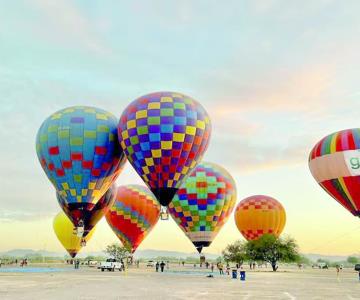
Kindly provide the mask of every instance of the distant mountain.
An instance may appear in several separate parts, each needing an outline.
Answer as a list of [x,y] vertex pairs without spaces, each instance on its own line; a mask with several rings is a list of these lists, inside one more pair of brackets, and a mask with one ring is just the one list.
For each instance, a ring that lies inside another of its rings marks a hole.
[[[200,255],[197,253],[189,253],[173,251],[159,250],[147,249],[145,250],[140,250],[136,251],[135,256],[137,258],[142,258],[147,259],[161,257],[169,257],[181,259],[185,259],[188,257],[195,258],[199,258]],[[215,259],[219,257],[219,255],[215,254],[204,253],[205,256],[210,259]]]
[[4,256],[19,257],[28,257],[42,255],[40,256],[52,257],[56,257],[60,256],[63,257],[64,255],[63,253],[53,252],[51,252],[43,250],[23,249],[13,249],[8,251],[0,253],[0,255]]
[[[137,258],[141,258],[148,259],[160,257],[170,257],[180,259],[184,259],[188,257],[196,258],[200,257],[198,253],[189,253],[173,251],[147,249],[145,250],[140,250],[136,251],[135,256]],[[21,258],[24,257],[38,256],[40,255],[46,257],[63,257],[68,253],[64,252],[52,252],[43,250],[23,249],[13,249],[8,251],[0,253],[0,256],[4,256],[17,257]],[[89,256],[106,256],[105,252],[84,252],[79,253],[77,257],[82,258]],[[205,254],[206,257],[210,259],[215,259],[220,255],[212,254]]]
[[[346,261],[348,256],[325,255],[309,253],[307,254],[303,254],[304,256],[308,258],[312,261],[315,262],[319,259],[327,260],[331,262],[337,262]],[[358,256],[356,255],[348,255],[351,256]]]
[[[136,251],[135,256],[136,258],[151,259],[162,257],[166,257],[180,259],[185,259],[189,257],[194,258],[199,258],[199,253],[190,253],[175,251],[158,250],[150,249]],[[0,253],[0,256],[6,256],[23,258],[24,257],[38,256],[40,255],[46,257],[59,257],[63,258],[67,254],[65,251],[61,252],[53,252],[44,250],[22,249],[13,249],[8,251]],[[348,256],[333,255],[324,255],[312,253],[305,253],[304,256],[315,262],[319,259],[327,260],[331,262],[335,262],[346,261]],[[106,256],[105,252],[88,252],[84,251],[79,253],[77,257],[81,258],[85,258],[87,256]],[[218,254],[204,253],[205,256],[210,259],[215,259],[220,256]],[[351,255],[354,256],[359,256],[357,255]]]

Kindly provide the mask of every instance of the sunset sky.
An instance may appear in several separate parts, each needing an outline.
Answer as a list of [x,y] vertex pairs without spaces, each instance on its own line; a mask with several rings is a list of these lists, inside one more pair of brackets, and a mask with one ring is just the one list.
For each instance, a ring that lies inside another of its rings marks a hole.
[[[287,211],[287,222],[284,233],[294,237],[303,253],[340,254],[358,254],[360,247],[360,222],[323,191],[311,176],[307,162],[308,155],[314,144],[325,135],[341,129],[359,127],[360,99],[360,37],[359,1],[303,1],[299,2],[279,1],[115,1],[26,0],[20,1],[3,1],[0,11],[0,188],[0,252],[16,248],[44,249],[50,251],[63,251],[52,229],[52,219],[60,210],[54,190],[37,160],[35,149],[36,132],[44,119],[53,112],[71,105],[91,105],[108,110],[118,117],[129,102],[142,95],[156,91],[177,91],[195,98],[208,110],[213,126],[212,138],[204,160],[222,164],[235,178],[238,190],[238,201],[253,194],[266,194],[279,200]],[[138,249],[158,249],[194,252],[195,248],[173,221],[161,221]],[[232,216],[211,246],[203,252],[219,253],[227,244],[240,238]],[[85,251],[98,251],[117,239],[103,219]],[[118,184],[143,183],[129,163],[118,180]]]

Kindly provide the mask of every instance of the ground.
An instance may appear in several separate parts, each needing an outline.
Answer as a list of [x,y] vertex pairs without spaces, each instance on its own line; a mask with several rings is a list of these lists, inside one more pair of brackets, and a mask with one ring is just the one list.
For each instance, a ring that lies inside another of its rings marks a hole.
[[282,267],[276,274],[267,269],[259,269],[254,271],[246,270],[246,281],[235,280],[228,276],[220,276],[216,271],[213,278],[206,278],[209,271],[200,268],[172,266],[163,273],[156,273],[153,269],[142,266],[138,269],[134,268],[126,272],[102,272],[98,269],[81,266],[80,270],[75,270],[68,266],[58,266],[54,269],[48,269],[44,272],[39,273],[40,268],[29,265],[26,273],[4,268],[0,268],[0,299],[35,299],[39,300],[46,299],[86,300],[105,299],[212,299],[349,299],[360,299],[360,284],[357,273],[352,270],[342,270],[338,278],[335,269],[323,270],[307,268],[300,270],[293,267]]

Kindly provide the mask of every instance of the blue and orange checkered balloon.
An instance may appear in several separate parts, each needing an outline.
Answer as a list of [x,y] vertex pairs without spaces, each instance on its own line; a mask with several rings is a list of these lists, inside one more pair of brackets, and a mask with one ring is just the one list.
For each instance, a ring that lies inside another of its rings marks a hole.
[[173,92],[157,92],[140,97],[131,103],[122,114],[118,127],[119,141],[129,161],[163,206],[169,205],[182,181],[199,162],[207,148],[211,131],[210,119],[204,108],[196,101],[185,95]]
[[36,149],[39,161],[47,176],[54,186],[61,200],[58,202],[66,205],[69,212],[65,211],[76,227],[80,219],[76,211],[87,210],[92,210],[119,174],[126,160],[123,152],[118,144],[117,129],[117,119],[110,113],[98,108],[82,106],[75,106],[58,111],[47,118],[42,124],[38,132],[36,140]]
[[234,208],[236,200],[236,188],[235,183],[231,175],[223,168],[213,163],[202,162],[195,168],[182,184],[169,206],[169,213],[200,253],[203,247],[208,247],[216,236],[221,228],[227,221]]

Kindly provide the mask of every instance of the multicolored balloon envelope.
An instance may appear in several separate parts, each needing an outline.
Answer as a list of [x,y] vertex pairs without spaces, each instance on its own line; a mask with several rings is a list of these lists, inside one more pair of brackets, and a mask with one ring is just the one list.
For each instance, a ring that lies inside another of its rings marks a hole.
[[200,253],[203,247],[208,247],[216,236],[229,217],[233,210],[236,200],[236,188],[234,180],[226,170],[216,164],[203,162],[198,165],[185,180],[172,201],[169,206],[169,210],[170,214],[194,245]]
[[325,137],[315,145],[310,154],[309,159],[309,165],[312,175],[322,188],[343,206],[355,216],[360,216],[360,128],[355,128],[336,132]]
[[157,198],[162,205],[167,206],[171,201],[185,176],[194,168],[201,159],[206,149],[210,138],[211,126],[209,116],[201,105],[191,98],[183,94],[171,92],[159,92],[142,96],[131,103],[122,114],[118,127],[119,141],[128,159],[138,173]]
[[117,194],[115,202],[106,215],[106,220],[114,232],[123,244],[131,249],[133,254],[140,244],[153,228],[156,224],[160,215],[160,205],[154,195],[145,187],[137,185],[118,186]]
[[116,188],[113,184],[109,189],[100,199],[95,205],[90,204],[82,206],[78,209],[68,205],[58,193],[56,193],[58,202],[63,209],[67,216],[71,216],[71,220],[75,220],[75,224],[80,224],[84,227],[84,231],[83,236],[84,237],[91,231],[102,217],[107,213],[110,208],[114,204],[116,197]]
[[73,211],[90,210],[94,207],[120,173],[122,167],[126,160],[117,140],[117,119],[110,113],[98,108],[79,106],[75,106],[55,112],[43,122],[38,132],[36,140],[36,149],[39,160],[47,176],[56,189],[61,199],[60,204],[66,206],[64,209],[76,228],[80,220],[77,213],[72,213]]
[[275,199],[271,197],[263,195],[254,195],[243,200],[237,205],[234,216],[237,227],[240,232],[245,238],[247,241],[259,239],[263,234],[271,234],[277,237],[280,235],[284,228],[286,221],[286,214],[282,204]]
[[[53,223],[53,228],[56,235],[58,239],[63,246],[67,251],[73,259],[81,249],[83,242],[83,238],[77,236],[75,232],[74,233],[74,228],[72,223],[69,219],[64,212],[60,212],[55,216]],[[86,243],[91,238],[93,234],[95,229],[92,229],[89,233],[85,238]]]

